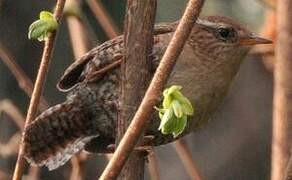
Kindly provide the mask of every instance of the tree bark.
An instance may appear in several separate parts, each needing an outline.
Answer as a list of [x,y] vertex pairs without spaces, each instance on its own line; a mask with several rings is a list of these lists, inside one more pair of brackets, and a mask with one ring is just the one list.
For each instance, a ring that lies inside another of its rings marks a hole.
[[273,123],[273,131],[272,154],[272,169],[271,180],[282,180],[283,178],[290,154],[291,143],[292,137],[292,94],[292,61],[291,62],[292,54],[292,0],[282,0],[278,2],[277,10],[278,24],[278,39],[276,47],[276,55],[274,83],[274,100]]
[[[150,72],[151,62],[149,58],[152,51],[153,41],[153,31],[156,9],[156,0],[128,0],[127,7],[127,12],[125,22],[125,34],[124,38],[125,46],[125,50],[124,61],[121,66],[121,70],[120,99],[119,98],[121,108],[119,114],[117,132],[117,140],[116,144],[118,145],[137,109],[143,97],[151,79],[152,75]],[[133,152],[124,167],[119,179],[132,180],[143,179],[144,175],[144,152]]]

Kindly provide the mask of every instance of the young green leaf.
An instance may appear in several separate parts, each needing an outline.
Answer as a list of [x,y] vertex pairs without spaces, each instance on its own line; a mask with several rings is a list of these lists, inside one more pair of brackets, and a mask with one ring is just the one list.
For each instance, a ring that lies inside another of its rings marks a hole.
[[176,122],[175,127],[172,131],[172,133],[174,137],[175,138],[183,132],[186,126],[187,122],[187,116],[185,115],[183,116],[182,117],[177,119]]
[[159,112],[159,118],[162,119],[164,114],[161,112]]
[[179,91],[183,88],[181,86],[174,85],[164,91],[163,94],[165,96],[171,95],[174,91],[175,92]]
[[163,108],[167,108],[171,107],[172,98],[171,95],[166,95],[163,100]]
[[185,114],[189,115],[193,115],[194,114],[194,110],[192,105],[191,102],[178,91],[174,92],[173,95],[174,99],[177,99],[180,103]]
[[49,36],[49,32],[50,33],[57,29],[58,25],[57,21],[54,17],[52,13],[46,11],[42,11],[40,14],[40,19],[32,23],[29,28],[28,37],[30,39],[38,39],[39,41],[43,41]]
[[164,112],[165,114],[165,109],[156,107],[157,106],[153,106],[155,107],[153,108],[159,112],[159,118],[162,119]]
[[54,18],[53,14],[47,11],[41,11],[39,16],[40,20],[49,20],[54,19]]
[[183,88],[180,86],[174,85],[169,88],[165,89],[163,92],[163,96],[164,98],[162,102],[162,108],[159,108],[155,107],[155,109],[159,111],[159,116],[161,120],[159,128],[160,129],[162,134],[171,134],[175,137],[176,137],[182,133],[186,127],[187,123],[187,116],[189,115],[193,115],[194,111],[191,102],[179,91]]
[[166,110],[162,117],[162,118],[159,128],[158,127],[159,130],[163,128],[168,121],[173,117],[173,112],[172,108],[170,108]]
[[164,125],[161,130],[162,134],[170,134],[172,133],[174,128],[175,128],[176,124],[177,118],[173,116],[173,117],[168,120]]
[[172,104],[172,106],[174,113],[177,118],[181,118],[183,115],[183,110],[181,105],[178,100],[173,100],[171,104]]
[[28,38],[31,39],[36,39],[45,34],[47,34],[47,28],[48,30],[47,23],[45,21],[41,20],[38,20],[34,22],[30,25],[29,29]]

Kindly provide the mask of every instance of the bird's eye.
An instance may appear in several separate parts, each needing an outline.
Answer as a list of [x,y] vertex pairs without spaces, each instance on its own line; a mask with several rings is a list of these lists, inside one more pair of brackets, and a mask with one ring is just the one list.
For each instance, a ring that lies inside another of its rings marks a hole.
[[234,36],[234,32],[233,29],[229,28],[221,27],[222,28],[218,28],[218,34],[219,34],[221,38],[225,39],[230,38]]

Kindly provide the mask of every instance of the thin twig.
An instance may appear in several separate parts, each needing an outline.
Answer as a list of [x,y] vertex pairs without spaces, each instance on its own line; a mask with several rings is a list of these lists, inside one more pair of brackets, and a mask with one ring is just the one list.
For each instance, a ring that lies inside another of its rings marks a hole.
[[154,151],[153,150],[148,154],[147,158],[148,156],[148,166],[149,174],[151,178],[151,180],[160,180],[159,171],[157,162]]
[[290,151],[290,156],[286,169],[283,180],[292,180],[292,147]]
[[7,113],[12,119],[16,124],[20,130],[23,130],[24,126],[24,119],[25,119],[21,112],[18,109],[12,102],[11,100],[5,99],[6,100],[1,100],[0,103],[0,113],[3,112]]
[[[4,47],[0,41],[0,56],[4,62],[10,70],[16,79],[20,88],[30,97],[31,97],[33,90],[33,86],[32,82],[12,57],[8,51]],[[24,126],[24,119],[23,115],[19,112],[18,108],[9,100],[3,100],[0,104],[0,111],[3,111],[12,117],[12,118],[21,130],[23,130]],[[4,152],[7,149],[11,150],[11,154],[17,153],[17,150],[19,146],[20,140],[20,134],[18,139],[16,140],[15,140],[17,133],[16,135],[12,137],[9,141],[9,143],[5,145],[0,145],[4,148],[0,151]],[[39,167],[30,167],[29,174],[30,179],[37,179],[39,171]],[[40,101],[38,108],[41,112],[49,107],[47,102],[43,96],[41,96]]]
[[68,179],[73,180],[80,180],[85,179],[84,176],[84,168],[85,163],[88,158],[87,154],[85,154],[81,152],[81,153],[76,156],[73,156],[71,160],[72,169],[71,171],[70,178]]
[[178,140],[174,142],[174,147],[184,165],[185,169],[186,167],[187,172],[192,180],[202,180],[202,178],[194,161],[193,161],[191,153],[188,148],[186,144],[183,139],[178,139]]
[[[0,103],[0,113],[3,112],[7,113],[11,118],[17,125],[20,131],[21,132],[23,131],[25,118],[24,117],[16,106],[9,100],[2,100]],[[0,155],[7,157],[8,156],[17,154],[18,149],[20,141],[21,141],[21,133],[19,133],[15,133],[9,140],[6,144],[4,144],[0,143]],[[28,175],[29,179],[33,180],[37,180],[38,179],[39,169],[38,167],[30,167]]]
[[[87,52],[89,48],[88,48],[87,44],[83,43],[77,43],[85,40],[79,40],[82,39],[86,39],[85,30],[85,29],[80,19],[73,16],[69,16],[66,18],[69,29],[70,38],[72,46],[75,59],[78,59]],[[73,27],[74,27],[74,29],[70,28]]]
[[276,58],[274,72],[274,85],[273,118],[273,128],[272,151],[272,167],[271,180],[283,180],[285,170],[287,166],[290,154],[292,135],[292,93],[292,83],[292,60],[291,62],[292,55],[292,40],[291,42],[292,36],[292,0],[282,0],[277,2],[277,33],[276,52],[275,50]]
[[95,16],[95,17],[98,21],[103,29],[106,33],[109,38],[112,39],[117,36],[120,35],[120,32],[118,28],[115,24],[112,19],[109,15],[105,8],[103,6],[99,1],[100,0],[86,0],[86,3],[87,1],[89,7]]
[[11,137],[10,138],[8,142],[4,144],[5,143],[0,143],[0,155],[6,158],[9,156],[14,155],[16,154],[19,146],[19,144],[21,137],[21,133],[16,133]]
[[[34,87],[31,100],[29,106],[25,123],[25,127],[34,119],[40,99],[45,81],[46,75],[47,74],[50,61],[54,46],[54,44],[56,36],[56,32],[52,32],[49,36],[45,43],[42,58]],[[16,164],[14,173],[13,178],[13,180],[20,180],[22,176],[24,166],[23,147],[24,146],[20,145],[18,157]],[[63,10],[66,0],[58,0],[56,5],[56,9],[55,10],[54,15],[59,23],[63,13]]]
[[[9,177],[9,175],[2,171],[2,170],[0,170],[0,178],[1,180],[8,180],[11,179],[11,177]],[[1,2],[0,2],[1,3]],[[0,5],[1,5],[1,4]]]
[[[260,35],[267,38],[272,40],[273,42],[277,42],[277,29],[276,31],[277,21],[276,12],[275,10],[268,9],[265,13],[265,19],[263,25],[262,24]],[[256,52],[261,52],[262,54],[262,61],[264,65],[269,72],[273,72],[275,59],[275,53],[274,55],[275,47],[276,43],[274,43],[267,46],[257,46],[253,48],[253,51]],[[268,3],[273,3],[275,7],[276,5],[276,0],[265,0],[270,2]],[[266,53],[267,51],[271,51],[273,53]]]
[[29,169],[28,176],[26,177],[30,180],[39,180],[40,168],[35,166],[31,166]]
[[[1,101],[0,102],[0,113],[1,115],[3,111],[5,113],[13,120],[20,130],[23,130],[24,124],[24,117],[15,105],[10,100],[6,99]],[[0,143],[0,155],[5,157],[16,154],[19,144],[21,138],[21,134],[19,133],[15,133],[8,141],[7,143]]]
[[263,48],[259,49],[261,48],[253,48],[248,55],[251,56],[274,56],[275,54],[274,48],[270,47],[272,48],[268,47]]
[[184,14],[164,55],[155,73],[151,83],[136,113],[112,158],[101,176],[101,179],[114,179],[120,171],[138,141],[139,137],[142,132],[144,127],[148,121],[149,117],[152,112],[154,107],[158,101],[160,95],[175,64],[176,60],[180,54],[187,39],[198,16],[200,12],[204,2],[204,0],[190,0],[187,6]]
[[[67,1],[65,8],[65,15],[69,33],[75,59],[78,59],[88,51],[89,47],[89,39],[87,31],[88,27],[85,25],[82,14],[81,13],[80,5],[79,1],[75,0],[69,0],[71,1]],[[73,11],[77,13],[70,13],[70,11]]]
[[270,9],[274,11],[276,10],[276,4],[270,0],[256,0],[256,1],[265,7]]
[[[24,72],[21,67],[17,64],[13,57],[12,57],[8,51],[0,41],[0,57],[4,63],[5,63],[16,79],[20,88],[30,97],[31,97],[33,89],[33,84],[31,80],[29,78]],[[43,97],[41,97],[40,102],[40,110],[44,110],[48,107],[48,103],[46,101]]]

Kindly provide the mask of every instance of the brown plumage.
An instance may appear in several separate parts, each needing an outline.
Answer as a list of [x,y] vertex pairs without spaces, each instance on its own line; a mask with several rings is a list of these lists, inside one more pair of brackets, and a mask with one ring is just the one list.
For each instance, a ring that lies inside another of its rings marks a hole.
[[[91,50],[67,69],[58,84],[58,88],[62,91],[69,91],[66,101],[45,111],[33,122],[26,128],[23,141],[24,147],[24,155],[29,162],[38,165],[46,165],[50,169],[54,169],[63,164],[74,154],[85,147],[91,151],[102,152],[109,144],[114,143],[118,104],[118,93],[119,63],[123,55],[123,37],[120,36],[101,45]],[[236,74],[245,55],[253,44],[271,43],[270,41],[255,37],[247,30],[235,22],[227,18],[215,16],[211,16],[197,21],[170,77],[167,86],[174,85],[181,85],[184,93],[190,100],[196,111],[192,119],[188,121],[187,127],[180,137],[196,129],[209,119],[228,91],[231,82]],[[167,23],[156,26],[153,50],[151,55],[153,71],[154,72],[170,40],[177,25],[176,23]],[[161,145],[175,140],[171,135],[163,135],[158,130],[160,121],[156,114],[152,114],[151,119],[145,134],[154,136],[153,145]]]

